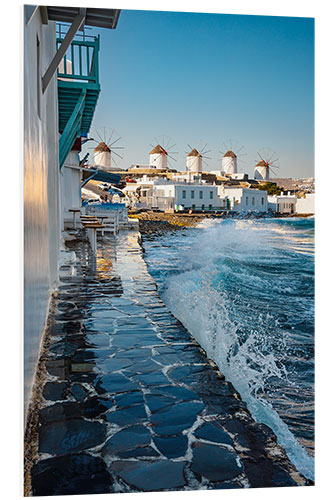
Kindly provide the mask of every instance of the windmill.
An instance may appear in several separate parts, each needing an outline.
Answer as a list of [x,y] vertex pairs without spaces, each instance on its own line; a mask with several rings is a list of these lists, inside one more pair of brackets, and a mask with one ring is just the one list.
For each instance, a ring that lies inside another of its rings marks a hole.
[[207,147],[207,143],[202,147],[197,148],[199,149],[194,148],[189,144],[187,144],[190,150],[186,155],[186,168],[188,172],[195,173],[202,173],[202,161],[206,165],[208,165],[206,161],[212,159],[206,155],[211,151],[206,149]]
[[254,169],[254,179],[261,180],[269,181],[271,171],[276,176],[275,168],[280,168],[275,164],[278,160],[276,153],[268,148],[264,148],[257,153],[260,158]]
[[230,140],[223,144],[223,150],[218,152],[221,154],[221,165],[222,175],[233,174],[238,172],[238,161],[243,161],[241,157],[246,155],[244,150],[244,146],[240,146],[237,142]]
[[176,145],[170,137],[164,135],[162,136],[154,137],[155,143],[157,145],[150,144],[153,149],[149,152],[150,158],[149,164],[151,168],[167,170],[168,168],[169,160],[176,161],[172,155],[178,154],[178,152],[172,150]]
[[121,142],[121,138],[115,130],[108,128],[104,127],[94,131],[94,135],[99,140],[93,139],[91,140],[97,144],[94,148],[89,148],[94,150],[94,166],[99,167],[105,170],[114,170],[115,168],[119,168],[119,163],[124,157],[120,154],[124,148]]

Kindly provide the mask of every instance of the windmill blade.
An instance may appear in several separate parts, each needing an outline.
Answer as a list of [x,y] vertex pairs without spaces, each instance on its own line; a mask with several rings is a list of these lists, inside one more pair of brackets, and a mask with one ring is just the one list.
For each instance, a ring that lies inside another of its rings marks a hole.
[[273,169],[271,166],[270,169],[272,171],[275,176],[277,176],[277,174]]
[[190,149],[189,153],[191,151],[192,151],[193,148],[188,144],[187,145]]
[[266,162],[263,158],[259,152],[257,152],[257,153],[263,162],[264,160],[265,164]]
[[166,149],[170,150],[177,145],[175,144],[177,143],[174,144]]
[[113,150],[110,151],[112,152],[111,156],[112,158],[112,154],[118,155],[117,156],[121,159],[123,159],[123,157]]
[[121,137],[120,137],[114,141],[112,141],[114,142],[107,146],[111,149],[111,146],[113,146],[113,144],[117,143],[120,139],[121,141]]
[[99,137],[101,142],[106,142],[104,141],[103,140],[98,131],[96,129],[96,132],[98,136]]
[[156,143],[157,144],[158,144],[158,140],[155,136],[154,139]]
[[108,140],[107,144],[110,144],[111,139],[113,134],[115,131],[115,129],[112,129],[111,134]]
[[168,154],[168,158],[169,158],[174,161],[176,161],[176,159],[171,156],[169,155],[171,154]]

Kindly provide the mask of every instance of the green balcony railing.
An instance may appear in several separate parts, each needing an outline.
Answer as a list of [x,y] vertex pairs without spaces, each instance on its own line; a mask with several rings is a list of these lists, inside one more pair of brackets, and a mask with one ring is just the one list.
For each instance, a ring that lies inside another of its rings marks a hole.
[[[59,131],[61,135],[59,143],[59,152],[60,168],[62,168],[67,156],[73,145],[76,138],[89,132],[100,91],[99,74],[99,56],[100,40],[99,35],[95,36],[88,36],[84,33],[78,36],[73,40],[66,53],[57,70],[58,88]],[[56,41],[58,49],[65,35],[60,29]]]
[[[58,70],[58,78],[79,81],[91,82],[91,83],[99,84],[98,52],[99,50],[99,35],[91,40],[73,40]],[[57,38],[57,49],[63,40],[62,38]]]

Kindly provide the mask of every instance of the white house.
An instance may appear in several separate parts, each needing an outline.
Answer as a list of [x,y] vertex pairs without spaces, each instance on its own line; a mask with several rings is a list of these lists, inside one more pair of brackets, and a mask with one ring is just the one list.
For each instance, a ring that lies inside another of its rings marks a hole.
[[218,186],[219,197],[227,197],[227,207],[228,209],[240,212],[244,211],[248,212],[252,211],[259,212],[267,212],[268,207],[267,196],[267,192],[263,190],[257,190],[249,188],[239,187],[226,186],[220,185],[222,186]]
[[304,198],[298,198],[296,204],[296,212],[300,214],[314,214],[315,212],[315,194],[313,193],[307,193]]
[[268,195],[268,208],[275,212],[282,213],[291,214],[296,212],[297,195],[291,195],[290,192],[286,193],[281,192],[281,195]]

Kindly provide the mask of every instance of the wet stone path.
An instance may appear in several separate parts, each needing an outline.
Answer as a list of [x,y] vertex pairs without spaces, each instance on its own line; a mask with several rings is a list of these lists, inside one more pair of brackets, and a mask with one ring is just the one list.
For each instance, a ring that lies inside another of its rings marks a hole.
[[110,236],[99,240],[97,258],[93,257],[87,242],[81,236],[71,242],[68,250],[76,255],[75,264],[62,267],[56,307],[43,355],[47,374],[42,387],[42,402],[38,417],[38,452],[30,472],[32,495],[92,494],[96,493],[285,486],[306,484],[292,466],[269,428],[254,422],[239,396],[178,320],[170,314],[158,295],[155,284],[147,270],[138,241],[138,233],[132,232],[115,238]]

